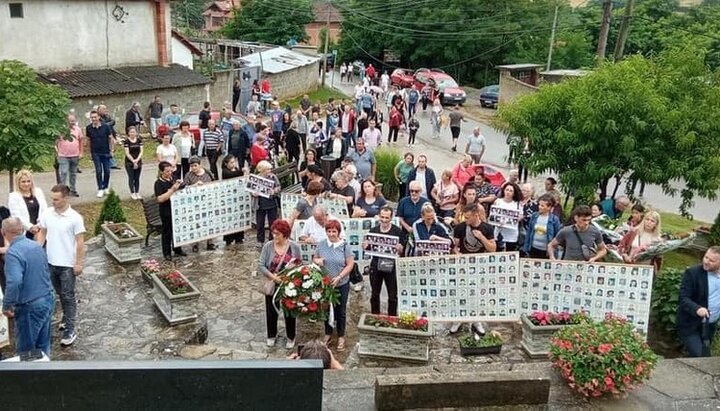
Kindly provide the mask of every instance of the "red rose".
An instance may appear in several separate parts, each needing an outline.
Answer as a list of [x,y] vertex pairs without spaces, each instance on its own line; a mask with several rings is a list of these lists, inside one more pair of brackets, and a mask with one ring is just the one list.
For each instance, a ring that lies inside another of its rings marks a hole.
[[299,278],[295,278],[293,281],[293,284],[297,287],[301,286],[302,282],[303,281]]
[[611,351],[613,347],[613,345],[611,344],[600,344],[598,347],[598,352],[602,354],[605,354]]
[[310,312],[314,312],[317,311],[318,307],[317,303],[313,302],[311,302],[307,307]]
[[331,282],[331,278],[330,280],[329,276],[324,276],[322,281],[324,285],[329,285]]
[[303,266],[300,270],[300,272],[302,275],[306,275],[309,274],[309,268],[307,266]]
[[286,308],[291,310],[295,308],[295,302],[289,299],[284,299],[283,302]]

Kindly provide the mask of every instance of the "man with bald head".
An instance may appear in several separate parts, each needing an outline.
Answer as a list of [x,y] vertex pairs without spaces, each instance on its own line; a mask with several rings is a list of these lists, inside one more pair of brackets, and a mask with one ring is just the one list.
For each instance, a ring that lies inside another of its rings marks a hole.
[[2,310],[4,315],[9,318],[15,318],[16,330],[16,352],[20,353],[38,349],[50,356],[51,323],[54,305],[53,290],[51,284],[48,262],[45,251],[38,243],[29,239],[25,236],[22,222],[16,217],[10,217],[2,221],[2,234],[4,238],[5,244],[9,244],[5,258],[6,292],[2,304]]

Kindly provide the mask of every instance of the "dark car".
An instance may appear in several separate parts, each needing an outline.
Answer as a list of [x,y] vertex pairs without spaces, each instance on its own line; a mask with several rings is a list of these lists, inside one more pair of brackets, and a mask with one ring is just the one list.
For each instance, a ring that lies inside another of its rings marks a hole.
[[480,103],[481,107],[497,108],[499,96],[499,85],[491,85],[485,87],[480,90]]

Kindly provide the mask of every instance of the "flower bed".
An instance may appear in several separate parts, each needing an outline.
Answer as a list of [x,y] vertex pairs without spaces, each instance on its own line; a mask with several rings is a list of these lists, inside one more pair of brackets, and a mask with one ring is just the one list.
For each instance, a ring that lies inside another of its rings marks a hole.
[[362,314],[358,325],[359,341],[358,355],[362,357],[380,357],[414,361],[427,362],[429,358],[429,341],[432,336],[431,325],[425,317],[419,318],[411,313],[405,313],[398,317],[367,314]]
[[276,306],[280,307],[287,316],[296,317],[306,317],[312,320],[326,320],[329,315],[331,305],[339,303],[339,291],[331,285],[331,278],[318,266],[312,264],[288,268],[279,274],[281,281],[277,288],[274,299]]
[[500,354],[504,342],[499,332],[495,331],[491,331],[491,332],[478,339],[475,338],[473,333],[466,334],[458,338],[461,354],[463,356],[477,355],[494,354]]
[[179,271],[174,270],[169,272],[152,274],[154,286],[152,296],[153,301],[171,326],[187,322],[194,321],[197,317],[197,309],[196,304],[201,294],[194,285]]
[[137,262],[141,260],[142,238],[140,235],[133,227],[126,223],[106,223],[101,226],[101,230],[103,235],[105,249],[120,263],[128,263]]
[[638,386],[648,379],[658,359],[644,340],[624,318],[608,313],[603,321],[588,321],[581,324],[570,326],[558,332],[552,340],[551,357],[554,367],[558,369],[571,388],[588,397],[598,397],[609,394],[617,397]]
[[570,325],[586,321],[588,318],[586,314],[582,312],[571,314],[565,312],[559,313],[535,311],[529,316],[521,314],[522,334],[521,346],[530,358],[547,358],[549,351],[552,337],[554,333]]

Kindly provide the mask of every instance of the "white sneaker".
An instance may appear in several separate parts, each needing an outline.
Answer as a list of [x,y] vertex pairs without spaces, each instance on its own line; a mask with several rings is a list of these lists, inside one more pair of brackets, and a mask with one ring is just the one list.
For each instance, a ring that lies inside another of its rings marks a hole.
[[276,338],[267,338],[266,343],[268,347],[272,347],[275,346],[276,340]]
[[98,198],[102,198],[104,195],[104,190],[100,189],[102,190],[98,190],[96,197]]
[[60,341],[61,346],[68,346],[72,345],[75,341],[78,335],[74,332],[70,333],[67,333]]
[[458,332],[462,325],[462,323],[460,322],[453,322],[450,327],[449,332],[452,334],[454,334]]
[[108,188],[107,187],[104,191],[104,195],[109,195],[110,193],[110,189]]
[[286,349],[293,349],[295,345],[295,341],[293,340],[287,340],[286,345]]
[[359,282],[359,283],[352,285],[352,289],[357,292],[362,291],[364,286],[363,283],[365,282]]

